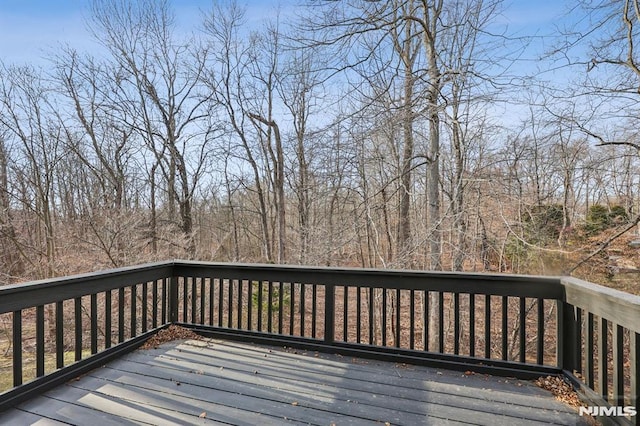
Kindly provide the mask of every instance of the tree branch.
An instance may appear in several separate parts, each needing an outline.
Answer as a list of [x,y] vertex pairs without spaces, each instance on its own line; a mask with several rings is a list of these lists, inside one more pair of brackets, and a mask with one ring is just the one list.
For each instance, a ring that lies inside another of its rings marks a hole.
[[573,273],[574,271],[607,248],[610,244],[622,235],[627,232],[640,223],[640,214],[635,217],[633,221],[625,227],[610,237],[602,243],[599,247],[577,263],[570,269],[566,271],[567,275]]

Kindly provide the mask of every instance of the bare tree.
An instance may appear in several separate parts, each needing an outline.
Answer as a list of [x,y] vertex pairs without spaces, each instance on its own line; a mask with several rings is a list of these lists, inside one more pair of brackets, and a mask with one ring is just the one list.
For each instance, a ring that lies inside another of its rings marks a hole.
[[0,263],[2,266],[3,276],[0,276],[0,282],[6,283],[11,281],[13,277],[23,272],[23,261],[19,253],[19,246],[17,246],[17,237],[13,220],[9,182],[9,164],[11,160],[9,150],[3,135],[3,131],[0,131],[0,247]]
[[176,202],[179,208],[180,228],[188,240],[187,252],[194,256],[196,247],[194,238],[192,206],[194,194],[208,159],[207,144],[211,138],[202,136],[214,130],[204,128],[210,94],[202,90],[200,85],[208,51],[197,46],[195,39],[176,40],[174,19],[167,1],[131,0],[111,0],[92,2],[91,27],[95,37],[105,45],[118,65],[116,80],[119,90],[111,105],[120,107],[119,118],[133,128],[145,142],[157,160],[159,168],[166,182],[169,209],[171,213]]
[[34,214],[37,219],[34,225],[35,232],[26,235],[33,241],[23,243],[16,248],[23,253],[23,258],[38,270],[38,277],[50,277],[55,275],[57,248],[56,244],[55,179],[55,170],[58,162],[63,155],[64,131],[54,112],[56,108],[52,101],[51,91],[42,75],[33,67],[9,67],[2,70],[3,77],[0,86],[0,132],[19,146],[12,168],[16,176],[18,191],[17,200],[21,205],[23,220],[28,221],[30,214]]
[[296,193],[297,202],[299,245],[298,261],[303,265],[307,262],[311,244],[312,208],[312,159],[315,145],[313,129],[310,122],[312,115],[318,108],[318,98],[322,95],[318,93],[322,88],[317,70],[320,60],[313,49],[304,49],[291,52],[291,57],[283,59],[284,64],[276,77],[278,79],[276,88],[279,96],[292,119],[295,159],[295,171],[291,185]]
[[247,189],[254,187],[257,198],[261,237],[262,254],[265,260],[270,262],[274,261],[272,232],[269,223],[269,216],[267,195],[268,189],[264,188],[263,178],[261,173],[260,158],[256,153],[252,141],[249,112],[244,86],[249,83],[247,69],[250,59],[250,47],[241,42],[239,33],[244,19],[244,11],[234,2],[225,7],[219,4],[215,4],[210,12],[205,16],[204,27],[207,34],[211,39],[212,62],[208,67],[208,71],[203,80],[228,119],[229,130],[237,137],[242,154],[237,156],[249,164],[253,180],[252,185],[244,183]]
[[275,202],[275,213],[277,224],[278,245],[277,258],[278,263],[284,263],[287,258],[287,243],[284,148],[281,131],[274,115],[274,109],[276,105],[277,88],[279,69],[278,62],[281,54],[280,35],[277,25],[269,25],[263,34],[253,33],[254,49],[249,62],[249,70],[253,83],[246,95],[250,109],[246,113],[254,125],[263,151],[263,158],[268,161],[264,164],[271,172],[271,180]]

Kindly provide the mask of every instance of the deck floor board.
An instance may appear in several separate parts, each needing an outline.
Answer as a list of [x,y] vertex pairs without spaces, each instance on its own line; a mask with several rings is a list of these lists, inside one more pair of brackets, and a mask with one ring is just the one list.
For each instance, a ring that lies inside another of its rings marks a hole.
[[522,425],[531,424],[589,424],[575,410],[557,401],[547,392],[526,381],[471,374],[304,351],[209,339],[200,341],[177,341],[166,343],[155,349],[134,351],[86,375],[0,414],[0,424],[228,424],[243,425],[266,424],[310,424],[314,425],[371,424],[383,425],[450,424]]

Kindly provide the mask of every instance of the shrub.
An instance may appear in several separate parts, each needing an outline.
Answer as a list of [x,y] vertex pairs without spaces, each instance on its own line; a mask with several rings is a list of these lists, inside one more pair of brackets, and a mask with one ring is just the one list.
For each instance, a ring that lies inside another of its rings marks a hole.
[[563,208],[561,204],[550,204],[546,205],[534,206],[525,218],[526,231],[528,240],[533,242],[544,243],[557,239],[564,224],[563,222],[564,214]]
[[625,208],[619,205],[615,205],[608,209],[604,206],[597,204],[590,207],[588,213],[587,211],[585,229],[588,235],[592,235],[596,233],[612,227],[620,223],[628,222],[628,214]]
[[629,219],[628,213],[624,207],[619,205],[615,205],[611,207],[609,215],[611,222],[615,224],[618,223],[626,223]]

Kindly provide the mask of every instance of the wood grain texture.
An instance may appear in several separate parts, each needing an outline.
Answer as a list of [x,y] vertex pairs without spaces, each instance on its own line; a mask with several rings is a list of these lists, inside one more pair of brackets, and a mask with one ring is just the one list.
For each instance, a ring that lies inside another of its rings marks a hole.
[[56,424],[60,422],[72,424],[310,424],[314,425],[371,424],[415,425],[420,424],[489,424],[493,425],[580,424],[582,420],[574,410],[553,399],[551,395],[530,382],[355,358],[209,339],[201,341],[173,341],[151,350],[138,350],[1,414],[0,424]]

